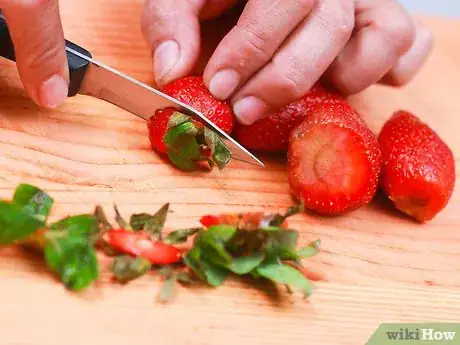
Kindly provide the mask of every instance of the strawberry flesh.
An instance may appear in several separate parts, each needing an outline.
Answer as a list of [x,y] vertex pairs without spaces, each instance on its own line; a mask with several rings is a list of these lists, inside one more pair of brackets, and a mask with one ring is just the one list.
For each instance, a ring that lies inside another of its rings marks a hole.
[[350,212],[359,208],[370,202],[374,196],[377,189],[381,158],[376,138],[360,117],[345,100],[339,103],[319,104],[311,108],[311,115],[292,132],[288,154],[288,169],[289,181],[293,194],[304,203],[306,209],[325,215],[336,215]]
[[393,202],[396,208],[420,222],[428,221],[434,218],[447,204],[452,195],[455,182],[455,161],[451,151],[434,130],[414,115],[406,111],[397,111],[384,125],[379,136],[379,141],[382,151],[383,162],[381,180],[382,189]]

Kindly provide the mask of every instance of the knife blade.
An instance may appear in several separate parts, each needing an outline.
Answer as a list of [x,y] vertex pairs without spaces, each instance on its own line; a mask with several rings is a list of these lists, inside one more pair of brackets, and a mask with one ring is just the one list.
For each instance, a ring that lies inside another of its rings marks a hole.
[[[156,110],[171,106],[176,108],[183,113],[201,121],[209,128],[216,132],[224,141],[232,153],[231,158],[264,167],[264,163],[234,139],[223,131],[199,111],[167,95],[162,92],[131,77],[101,62],[94,60],[89,51],[71,42],[66,39],[66,49],[69,67],[69,73],[70,79],[68,96],[72,97],[79,94],[95,97],[115,105],[145,120],[153,116]],[[6,21],[0,12],[0,56],[15,61],[14,47],[10,37]]]

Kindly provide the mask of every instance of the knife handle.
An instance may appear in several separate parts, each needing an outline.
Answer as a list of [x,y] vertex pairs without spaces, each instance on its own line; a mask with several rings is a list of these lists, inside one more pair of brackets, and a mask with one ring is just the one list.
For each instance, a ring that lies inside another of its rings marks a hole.
[[[70,80],[68,94],[69,97],[75,96],[79,91],[82,82],[89,63],[88,61],[68,51],[67,52],[67,57],[69,69],[69,74]],[[15,61],[15,55],[13,43],[11,39],[8,27],[5,19],[0,14],[0,56],[12,61]],[[85,49],[67,40],[65,40],[66,46],[90,58],[93,56]]]

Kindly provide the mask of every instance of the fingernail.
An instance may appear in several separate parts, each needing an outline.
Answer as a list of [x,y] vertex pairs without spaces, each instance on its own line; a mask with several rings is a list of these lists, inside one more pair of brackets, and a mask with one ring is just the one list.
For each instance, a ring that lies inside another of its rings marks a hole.
[[165,77],[174,67],[178,62],[180,58],[180,52],[178,44],[174,40],[170,40],[162,43],[156,48],[154,55],[154,73],[157,84],[161,85],[167,82]]
[[54,75],[42,83],[39,88],[39,101],[42,106],[50,108],[55,108],[64,102],[67,97],[68,93],[68,83],[60,75]]
[[265,113],[267,113],[269,109],[268,105],[263,101],[258,98],[254,97],[246,97],[234,103],[233,109],[238,121],[244,125],[250,125],[260,119],[264,117]]
[[216,98],[221,100],[225,100],[234,92],[238,85],[240,80],[239,75],[235,70],[231,69],[225,69],[218,72],[214,75],[210,81],[209,86],[209,90]]

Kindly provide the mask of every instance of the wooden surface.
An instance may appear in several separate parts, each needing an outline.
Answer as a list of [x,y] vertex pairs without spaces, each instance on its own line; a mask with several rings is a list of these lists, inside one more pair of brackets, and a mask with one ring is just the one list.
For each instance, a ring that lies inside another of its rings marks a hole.
[[[449,205],[444,212],[428,225],[420,226],[392,211],[388,204],[381,200],[346,217],[329,219],[310,215],[295,216],[294,225],[301,230],[303,242],[321,238],[324,251],[311,262],[311,268],[323,274],[326,280],[317,283],[317,289],[309,301],[287,295],[276,302],[260,289],[250,288],[238,281],[232,281],[217,290],[181,290],[175,304],[163,307],[154,301],[160,282],[154,277],[145,277],[125,288],[110,284],[106,273],[96,288],[80,296],[70,294],[46,272],[40,262],[27,257],[15,248],[0,248],[0,341],[1,345],[183,344],[364,344],[381,322],[460,321],[460,194],[457,188]],[[181,174],[150,152],[145,123],[126,112],[104,102],[80,96],[70,100],[58,111],[40,111],[25,97],[13,65],[1,61],[0,73],[0,197],[9,198],[17,184],[23,182],[34,183],[50,192],[56,199],[55,218],[70,213],[91,211],[98,202],[110,209],[116,202],[123,213],[155,210],[164,202],[172,202],[172,211],[167,227],[196,225],[199,216],[209,211],[282,210],[291,203],[284,167],[281,162],[269,161],[265,170],[234,161],[225,172]],[[376,86],[354,98],[353,102],[376,132],[393,111],[403,108],[413,111],[432,125],[453,149],[458,164],[460,152],[460,103],[458,83],[460,76],[459,22],[434,19],[425,19],[436,34],[437,47],[427,66],[410,86],[400,91]],[[141,36],[138,21],[141,11],[141,0],[75,0],[60,2],[67,37],[90,49],[95,57],[146,82],[152,81],[150,54]]]

